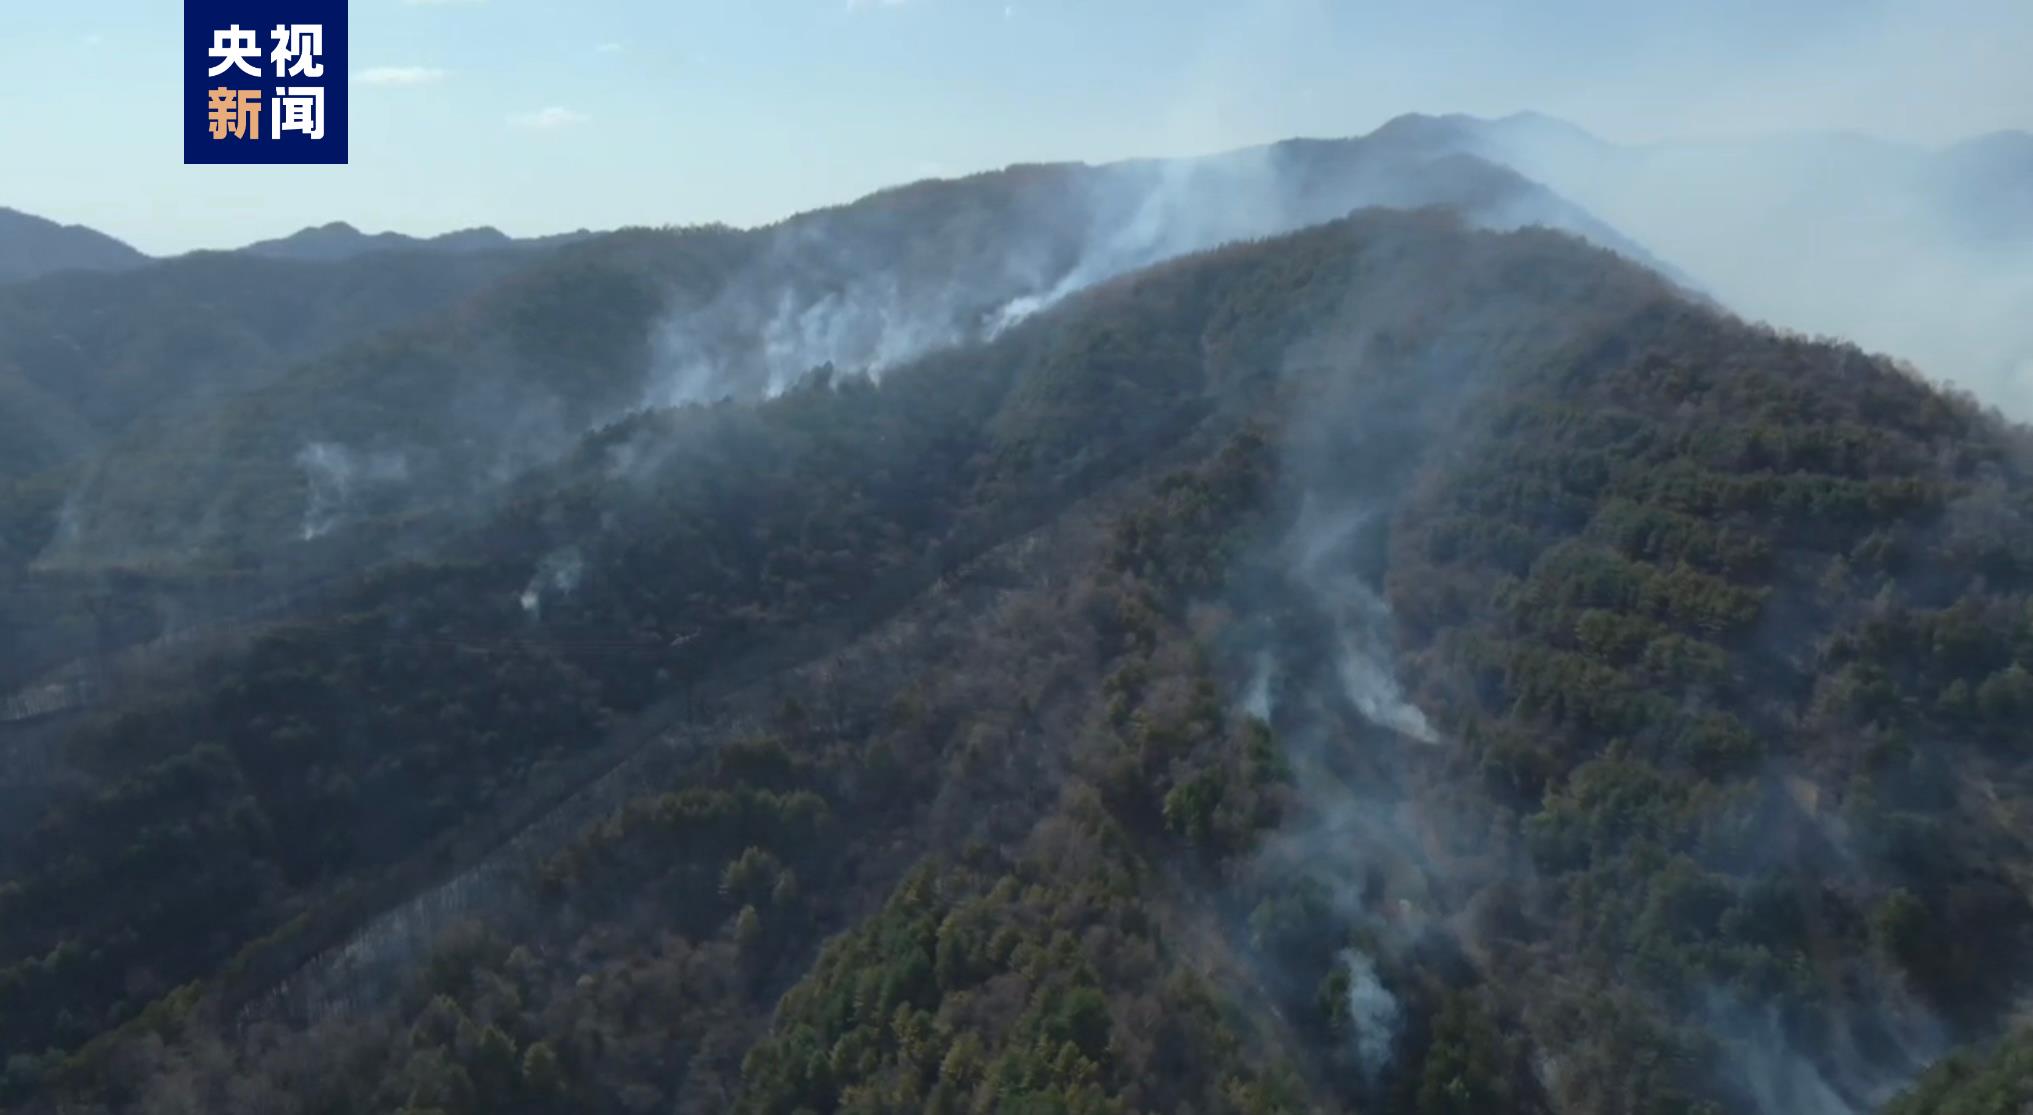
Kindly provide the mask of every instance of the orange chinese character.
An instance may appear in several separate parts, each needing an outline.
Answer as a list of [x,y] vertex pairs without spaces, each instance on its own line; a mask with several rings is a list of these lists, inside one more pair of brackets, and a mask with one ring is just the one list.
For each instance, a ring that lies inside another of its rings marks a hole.
[[221,87],[209,91],[208,118],[211,137],[215,140],[223,140],[229,133],[236,138],[260,139],[261,94],[260,90],[239,90]]

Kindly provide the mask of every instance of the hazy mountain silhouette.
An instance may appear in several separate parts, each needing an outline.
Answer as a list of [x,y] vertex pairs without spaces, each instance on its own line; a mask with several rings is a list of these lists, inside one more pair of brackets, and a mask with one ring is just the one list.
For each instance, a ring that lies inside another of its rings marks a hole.
[[0,206],[0,282],[11,282],[64,271],[116,271],[140,266],[148,261],[148,257],[117,239],[81,225],[65,225]]
[[256,242],[238,250],[245,253],[273,258],[322,262],[348,259],[368,253],[408,251],[448,252],[468,252],[506,249],[513,247],[550,247],[595,235],[585,231],[522,239],[514,238],[490,226],[459,230],[430,237],[416,237],[394,232],[368,234],[341,220],[319,226],[306,228],[285,237]]

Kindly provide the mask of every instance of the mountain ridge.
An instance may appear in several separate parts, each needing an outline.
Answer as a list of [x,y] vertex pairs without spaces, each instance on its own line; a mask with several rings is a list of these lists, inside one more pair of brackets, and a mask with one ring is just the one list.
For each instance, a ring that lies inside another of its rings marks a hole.
[[[820,365],[870,375],[936,347],[986,336],[1093,282],[1188,251],[1300,227],[1365,206],[1451,205],[1496,228],[1538,223],[1570,229],[1649,262],[1640,247],[1514,172],[1455,153],[1434,160],[1388,138],[1274,145],[1184,161],[1040,165],[901,187],[756,230],[640,230],[565,244],[531,257],[533,274],[549,276],[553,314],[483,327],[496,334],[587,328],[557,317],[564,303],[584,299],[560,286],[575,266],[573,281],[603,283],[633,334],[622,366],[590,368],[587,357],[561,353],[555,367],[503,375],[497,339],[450,339],[468,329],[451,306],[424,324],[436,336],[378,334],[297,367],[276,368],[199,423],[159,423],[106,454],[90,475],[67,480],[70,531],[40,553],[45,564],[68,565],[91,553],[157,561],[232,548],[237,533],[258,553],[295,534],[287,502],[315,500],[318,483],[294,457],[327,444],[347,454],[408,453],[408,479],[380,484],[383,497],[417,506],[488,489],[491,474],[567,446],[582,431],[637,407],[767,397]],[[148,454],[183,457],[233,444],[232,459],[269,459],[276,467],[223,481],[149,463]],[[745,261],[719,279],[664,290],[660,276],[690,273],[692,246],[710,241]],[[402,378],[377,373],[404,351],[438,370]],[[177,475],[189,475],[191,488],[166,500],[186,512],[166,517],[152,513]],[[497,316],[523,303],[496,293],[463,308]],[[272,442],[279,428],[296,430],[300,445],[283,453]],[[449,445],[468,448],[428,460],[418,450]],[[406,447],[390,439],[418,426]],[[396,256],[355,257],[355,267]]]
[[231,250],[257,256],[313,261],[334,261],[374,252],[415,251],[454,252],[488,251],[515,248],[535,249],[563,245],[586,239],[597,233],[584,230],[516,239],[491,226],[480,226],[421,237],[392,231],[369,234],[341,220],[310,226],[283,237],[260,241]]
[[20,281],[54,273],[81,271],[117,271],[144,265],[149,259],[137,250],[112,237],[80,224],[65,225],[0,205],[0,283]]

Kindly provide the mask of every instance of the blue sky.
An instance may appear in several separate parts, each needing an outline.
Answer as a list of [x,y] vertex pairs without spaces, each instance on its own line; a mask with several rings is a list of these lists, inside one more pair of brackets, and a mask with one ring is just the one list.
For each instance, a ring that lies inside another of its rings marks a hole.
[[1644,140],[1836,127],[1931,144],[2033,121],[2033,4],[2023,0],[1430,0],[1426,3],[1274,0],[352,0],[352,164],[345,167],[182,167],[178,126],[180,0],[0,2],[0,204],[100,228],[155,253],[234,245],[334,219],[422,234],[487,223],[517,234],[628,224],[758,223],[902,181],[1033,160],[1190,153],[1292,136],[1358,134],[1403,111],[1552,112],[1614,139]]

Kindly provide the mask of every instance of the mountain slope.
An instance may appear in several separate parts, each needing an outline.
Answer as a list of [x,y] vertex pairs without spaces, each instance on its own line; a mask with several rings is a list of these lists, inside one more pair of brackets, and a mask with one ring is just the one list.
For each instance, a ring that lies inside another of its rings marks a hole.
[[[317,586],[448,531],[491,483],[570,444],[575,433],[636,398],[641,386],[624,372],[646,360],[642,323],[691,286],[718,281],[741,257],[734,238],[708,230],[695,236],[624,232],[550,253],[393,254],[319,265],[218,256],[188,258],[134,276],[133,303],[101,306],[112,322],[88,338],[57,334],[51,325],[84,324],[78,292],[19,287],[41,301],[0,307],[40,321],[38,331],[52,346],[41,366],[78,361],[94,369],[68,384],[75,404],[96,379],[134,425],[117,434],[88,428],[80,437],[111,444],[81,462],[0,487],[0,619],[15,636],[0,646],[0,680],[9,688],[34,684],[47,670],[104,675],[121,648],[282,609]],[[229,315],[174,326],[192,335],[188,346],[163,346],[160,328],[206,291],[190,281],[204,272],[265,288]],[[447,506],[446,522],[404,517],[405,497],[423,485]],[[207,385],[217,396],[164,396],[179,380]],[[322,299],[316,316],[295,320],[290,308],[301,298]],[[284,354],[315,352],[332,347],[290,375]],[[380,512],[391,516],[362,532],[342,529]]]
[[0,448],[0,476],[17,478],[90,455],[143,418],[166,423],[205,410],[252,386],[270,381],[308,357],[441,311],[476,291],[513,273],[526,260],[499,254],[400,256],[320,267],[207,252],[109,274],[62,274],[0,288],[0,383],[41,398],[53,424],[50,433]]
[[289,605],[309,584],[444,533],[490,506],[515,474],[566,450],[580,434],[647,404],[767,398],[820,365],[876,376],[938,347],[991,337],[1080,290],[1134,268],[1227,241],[1281,232],[1368,205],[1447,204],[1489,228],[1546,222],[1637,252],[1607,228],[1513,173],[1458,154],[1438,157],[1388,134],[1361,140],[1301,141],[1198,159],[1023,167],[958,181],[918,183],[761,230],[630,230],[538,252],[375,252],[324,264],[213,254],[185,257],[109,283],[28,283],[11,306],[1,297],[0,392],[16,384],[27,437],[5,444],[17,481],[0,484],[0,618],[21,636],[0,652],[0,681],[44,685],[47,671],[104,673],[100,660],[118,648]]
[[[1031,168],[895,191],[756,233],[631,231],[570,246],[439,315],[310,360],[183,433],[146,430],[101,463],[72,577],[109,645],[131,600],[172,582],[89,565],[109,552],[299,588],[282,608],[139,653],[96,712],[0,728],[9,801],[35,813],[0,850],[0,1101],[32,1111],[933,1111],[1848,1112],[1872,1109],[1915,1081],[1918,1109],[2015,1095],[2015,1060],[1922,1072],[1952,1047],[1992,1040],[2015,1014],[2033,922],[2033,478],[2028,433],[1857,349],[1746,326],[1619,254],[1519,222],[1518,209],[1585,220],[1512,174],[1447,152],[1456,123],[1405,120],[1358,144],[1294,144],[1191,163]],[[1273,238],[1356,197],[1411,202],[1440,195],[1450,209],[1370,210]],[[292,460],[301,489],[249,467]],[[282,564],[318,552],[319,579]]]
[[135,268],[149,262],[146,256],[117,239],[80,225],[64,225],[0,206],[0,284],[66,271],[114,271]]
[[864,378],[814,375],[759,406],[692,407],[633,416],[515,484],[509,505],[424,565],[390,569],[200,670],[167,704],[76,731],[60,759],[100,788],[51,811],[6,865],[5,986],[46,1010],[5,1016],[10,1047],[66,1049],[130,1018],[78,1052],[11,1064],[13,1093],[147,1111],[214,1100],[277,1110],[978,1110],[1753,1111],[1860,1110],[1886,1097],[1951,1042],[1983,1037],[2008,1015],[2032,908],[2022,724],[2033,699],[2033,494],[2024,435],[1856,350],[1782,337],[1723,317],[1628,263],[1549,232],[1479,233],[1444,215],[1371,212],[1301,234],[1195,256],[1100,285],[999,334]]
[[[614,233],[523,267],[511,254],[404,256],[426,276],[456,277],[456,301],[401,300],[404,312],[422,318],[390,322],[297,366],[230,395],[193,417],[150,418],[75,472],[61,529],[53,529],[39,559],[48,566],[127,564],[279,551],[377,509],[376,498],[394,492],[396,506],[462,499],[570,444],[577,434],[638,400],[640,370],[649,360],[648,327],[669,299],[698,299],[744,258],[746,247],[729,234],[703,229],[694,233]],[[390,290],[388,257],[363,257],[348,263],[310,267],[312,275],[350,274],[378,291]]]
[[[1608,1110],[1631,1087],[1691,1103],[1713,1088],[1736,1110],[1862,1109],[1882,1099],[1953,1035],[1981,1034],[2010,1008],[2028,923],[2027,830],[2011,803],[2024,794],[2023,709],[2033,551],[2025,438],[1853,351],[1751,334],[1685,312],[1663,314],[1598,351],[1495,399],[1464,431],[1462,465],[1430,475],[1391,547],[1390,595],[1412,695],[1463,748],[1447,762],[1522,820],[1511,847],[1543,889],[1526,922],[1499,929],[1484,946],[1512,976],[1508,1001],[1536,1031],[1571,1034],[1553,1095],[1562,1110]],[[1576,1013],[1622,1015],[1592,1038],[1569,1030]],[[1655,1058],[1702,1067],[1660,1078]]]
[[[392,392],[419,361],[401,362],[405,332],[425,320],[462,320],[456,308],[487,289],[504,289],[499,301],[514,305],[514,277],[542,263],[543,253],[519,251],[428,255],[391,253],[328,264],[310,264],[213,253],[179,258],[112,275],[60,274],[0,288],[0,577],[0,621],[13,637],[0,644],[0,679],[8,690],[61,663],[174,633],[221,613],[222,601],[243,600],[224,614],[265,606],[330,569],[357,566],[359,554],[300,553],[262,568],[220,552],[195,554],[186,542],[224,514],[220,470],[268,470],[299,493],[306,477],[296,459],[312,447],[259,421],[275,411],[256,408],[250,446],[220,435],[221,417],[307,360],[350,349],[356,358],[339,366],[360,372],[363,354],[391,353],[379,370]],[[131,533],[172,532],[187,544],[154,553],[155,569],[137,571],[121,538],[107,539],[91,560],[79,562],[74,544],[97,524],[92,496],[107,470],[121,470],[135,500]],[[323,467],[324,498],[341,508],[352,484],[345,455],[304,458]],[[504,342],[447,329],[443,335],[491,370],[500,366],[486,356]],[[314,509],[301,498],[283,513],[295,538]],[[293,420],[334,410],[327,398],[303,400]],[[120,446],[159,442],[160,451],[131,455]],[[375,418],[390,426],[403,409],[393,405]],[[371,491],[377,462],[370,455],[364,471]],[[162,500],[165,487],[185,493],[177,504]],[[464,402],[484,406],[484,390]],[[519,338],[510,322],[499,333]]]
[[[983,347],[938,355],[871,384],[814,382],[755,410],[721,407],[647,416],[601,436],[495,527],[450,552],[461,563],[392,573],[337,604],[327,619],[258,641],[249,658],[174,705],[78,734],[66,753],[107,791],[58,809],[12,861],[20,882],[8,903],[10,977],[38,1002],[77,1002],[69,1014],[11,1016],[10,1045],[70,1044],[90,1035],[71,1020],[139,1006],[104,980],[116,971],[146,971],[165,987],[216,969],[230,951],[301,911],[308,920],[241,958],[240,971],[262,971],[336,930],[355,893],[374,894],[438,835],[500,815],[600,748],[600,719],[668,700],[677,678],[700,700],[827,642],[829,631],[849,638],[988,551],[1064,514],[1069,499],[1144,477],[1178,445],[1211,445],[1276,396],[1296,336],[1379,333],[1368,356],[1403,381],[1427,370],[1416,357],[1457,330],[1514,329],[1519,353],[1542,352],[1656,286],[1556,237],[1476,237],[1443,218],[1373,215],[1289,242],[1233,249],[1096,291]],[[120,855],[129,827],[167,824],[182,833],[160,850],[195,873]],[[66,939],[101,958],[85,969],[36,961]],[[83,874],[34,869],[43,848],[74,846]],[[1537,278],[1506,315],[1487,310],[1523,269]],[[886,800],[851,765],[837,774],[869,810]],[[1312,375],[1363,374],[1364,350],[1346,349]],[[436,741],[423,750],[370,746],[427,731]],[[1430,317],[1400,317],[1405,281]],[[142,923],[176,930],[135,935]]]

